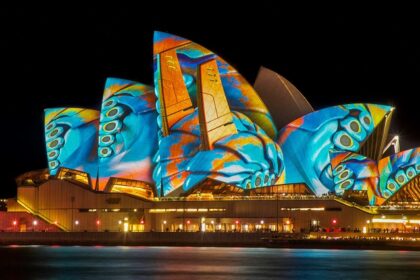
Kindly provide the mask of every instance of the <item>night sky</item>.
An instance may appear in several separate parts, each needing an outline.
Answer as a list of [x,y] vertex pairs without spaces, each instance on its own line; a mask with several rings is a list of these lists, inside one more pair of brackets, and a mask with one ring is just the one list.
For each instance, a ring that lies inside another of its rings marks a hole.
[[25,7],[0,11],[0,54],[2,111],[2,179],[0,198],[14,196],[16,192],[14,178],[23,172],[47,167],[43,134],[43,108],[69,106],[99,108],[105,79],[110,76],[134,80],[152,85],[152,42],[153,30],[166,31],[192,40],[210,49],[228,61],[253,84],[260,64],[285,76],[304,94],[315,109],[346,103],[361,102],[370,102],[394,105],[396,109],[390,134],[399,133],[403,150],[420,146],[420,107],[419,103],[420,51],[419,37],[420,21],[418,15],[390,9],[388,13],[351,11],[347,9],[339,9],[333,13],[328,9],[318,13],[309,8],[305,13],[299,9],[279,8],[275,5],[259,1],[240,10],[228,8],[212,2],[204,13],[202,8],[197,11],[171,8],[165,12],[159,12],[163,5],[158,3],[154,10],[118,5],[98,7],[94,9],[81,8],[49,9]]

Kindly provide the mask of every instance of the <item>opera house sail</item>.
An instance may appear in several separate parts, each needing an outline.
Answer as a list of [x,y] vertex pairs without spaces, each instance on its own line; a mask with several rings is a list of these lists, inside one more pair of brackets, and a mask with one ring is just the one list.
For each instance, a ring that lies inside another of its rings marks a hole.
[[[332,195],[367,205],[384,205],[401,201],[419,201],[420,147],[386,156],[384,152],[395,140],[388,143],[388,133],[395,108],[386,105],[362,103],[340,105],[315,110],[301,92],[284,77],[267,68],[261,67],[254,85],[249,84],[241,74],[222,58],[206,48],[185,38],[162,32],[155,32],[153,41],[154,86],[117,78],[106,79],[101,109],[59,108],[45,110],[45,141],[50,178],[70,180],[94,191],[108,193],[125,193],[146,199],[200,195],[205,194],[217,196],[246,196],[264,193],[292,193],[298,189],[303,193],[319,196]],[[291,190],[286,192],[286,186],[292,186]]]

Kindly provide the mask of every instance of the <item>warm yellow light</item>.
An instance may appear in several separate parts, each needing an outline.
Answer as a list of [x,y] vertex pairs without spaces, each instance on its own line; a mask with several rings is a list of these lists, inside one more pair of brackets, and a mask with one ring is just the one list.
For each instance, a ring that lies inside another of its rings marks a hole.
[[408,221],[405,219],[394,219],[378,218],[373,218],[372,221],[374,223],[405,223]]
[[129,225],[126,221],[124,224],[124,232],[128,232],[129,226]]

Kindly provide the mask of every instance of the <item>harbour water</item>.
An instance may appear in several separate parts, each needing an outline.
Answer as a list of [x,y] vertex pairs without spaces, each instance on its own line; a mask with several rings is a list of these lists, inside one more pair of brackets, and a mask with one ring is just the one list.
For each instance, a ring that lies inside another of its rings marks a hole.
[[299,249],[249,248],[188,247],[131,247],[73,246],[2,246],[0,250],[0,279],[184,279],[336,279],[420,279],[420,252],[412,251],[338,250]]

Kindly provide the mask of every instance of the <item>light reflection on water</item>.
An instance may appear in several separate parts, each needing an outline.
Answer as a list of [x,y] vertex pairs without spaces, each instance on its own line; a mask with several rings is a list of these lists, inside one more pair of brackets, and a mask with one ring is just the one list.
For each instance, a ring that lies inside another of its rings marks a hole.
[[142,279],[146,278],[171,279],[232,279],[379,279],[419,279],[420,273],[420,252],[396,251],[295,249],[243,248],[185,247],[110,247],[95,246],[89,247],[73,246],[69,247],[57,246],[7,246],[0,248],[0,279],[90,279],[94,277],[101,279]]

